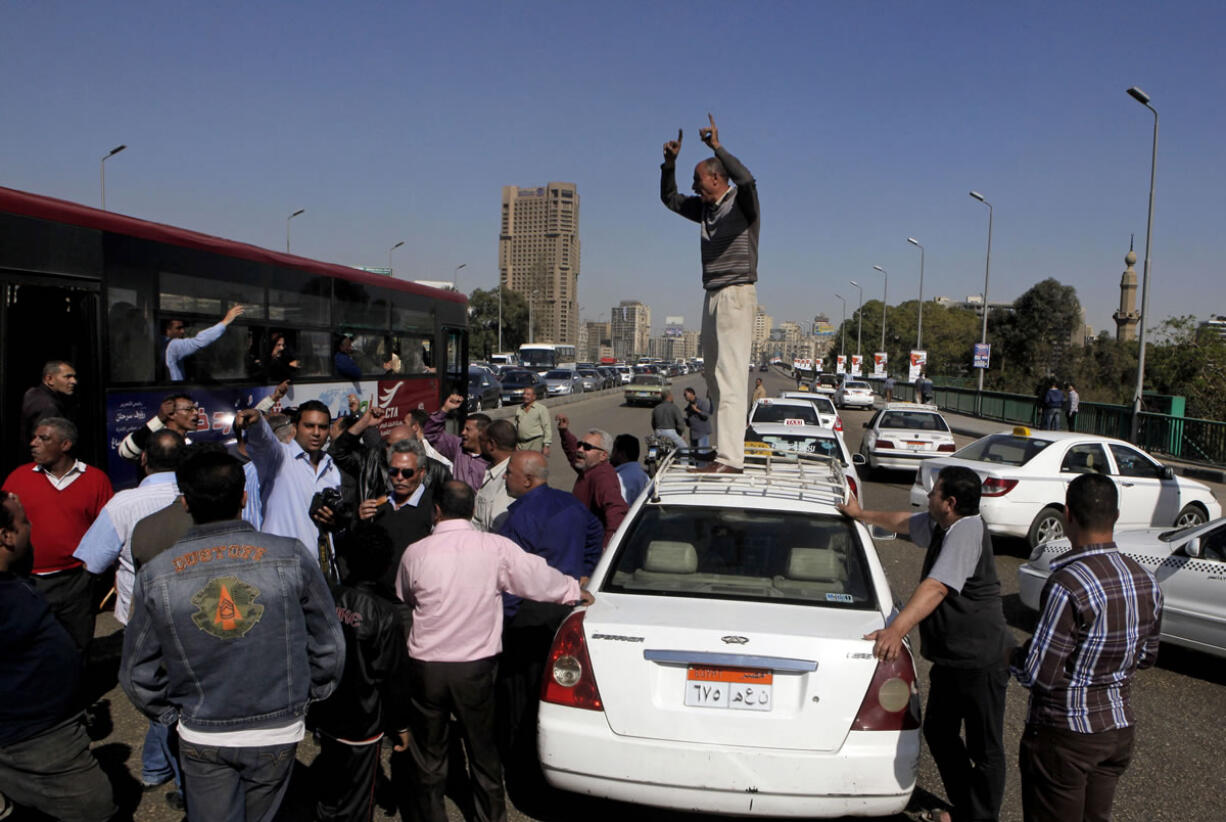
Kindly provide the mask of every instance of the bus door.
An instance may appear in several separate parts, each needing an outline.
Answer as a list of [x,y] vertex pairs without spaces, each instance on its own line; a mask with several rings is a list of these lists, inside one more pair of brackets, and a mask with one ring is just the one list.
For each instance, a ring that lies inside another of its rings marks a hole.
[[101,456],[105,450],[102,406],[101,361],[99,322],[99,284],[91,281],[33,275],[23,272],[0,269],[0,288],[4,297],[0,306],[0,388],[0,429],[3,433],[3,455],[0,467],[5,475],[15,467],[30,460],[29,448],[21,430],[21,412],[23,397],[28,389],[41,383],[43,365],[50,360],[66,360],[72,364],[79,378],[73,401],[73,414],[80,430],[81,441],[74,449],[76,456],[92,466],[104,466]]

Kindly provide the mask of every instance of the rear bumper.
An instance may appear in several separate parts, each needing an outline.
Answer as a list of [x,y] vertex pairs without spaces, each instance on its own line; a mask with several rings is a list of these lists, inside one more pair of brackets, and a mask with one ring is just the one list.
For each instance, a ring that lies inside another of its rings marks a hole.
[[791,816],[796,817],[889,816],[905,809],[915,784],[920,742],[918,730],[899,732],[850,732],[838,752],[819,752],[687,743],[617,736],[609,728],[605,714],[543,703],[540,708],[540,757],[546,779],[552,786],[582,794],[657,807],[731,815]]
[[1018,583],[1019,597],[1023,605],[1032,610],[1038,611],[1041,592],[1048,578],[1048,573],[1040,573],[1027,562],[1022,564],[1018,570]]
[[893,470],[907,470],[912,471],[916,470],[918,462],[943,455],[938,452],[915,452],[890,449],[892,450],[875,450],[870,452],[871,464],[875,467]]

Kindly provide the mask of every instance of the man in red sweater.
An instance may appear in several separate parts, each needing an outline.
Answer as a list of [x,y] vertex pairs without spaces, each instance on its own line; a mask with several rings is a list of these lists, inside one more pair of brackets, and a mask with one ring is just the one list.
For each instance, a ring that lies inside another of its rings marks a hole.
[[613,444],[613,436],[600,429],[591,429],[579,441],[570,430],[568,417],[558,414],[555,419],[562,446],[568,460],[579,476],[571,492],[594,514],[604,527],[603,547],[606,547],[628,512],[628,506],[622,494],[616,470],[608,460]]
[[49,417],[38,421],[30,445],[33,461],[14,470],[3,483],[2,490],[19,496],[31,525],[31,579],[34,588],[43,594],[56,618],[62,623],[82,653],[93,635],[95,614],[90,586],[91,576],[73,554],[81,539],[113,493],[111,482],[105,473],[76,459],[72,452],[78,436],[76,425],[63,417]]

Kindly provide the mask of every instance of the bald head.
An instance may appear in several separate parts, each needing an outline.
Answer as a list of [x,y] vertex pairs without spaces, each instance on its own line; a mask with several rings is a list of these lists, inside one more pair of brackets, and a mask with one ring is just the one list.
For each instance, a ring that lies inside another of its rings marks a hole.
[[388,430],[384,437],[384,441],[387,446],[391,446],[401,441],[409,439],[417,439],[416,433],[410,425],[406,424],[400,424]]
[[526,450],[515,452],[510,458],[505,478],[508,494],[513,498],[519,498],[538,487],[548,484],[548,468],[546,458],[540,452]]

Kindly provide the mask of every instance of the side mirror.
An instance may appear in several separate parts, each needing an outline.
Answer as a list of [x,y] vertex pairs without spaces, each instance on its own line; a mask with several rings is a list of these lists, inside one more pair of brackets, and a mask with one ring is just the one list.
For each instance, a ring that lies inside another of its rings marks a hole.
[[870,427],[868,422],[864,422],[863,424],[862,422],[862,428],[867,429]]
[[1162,466],[1161,475],[1162,480],[1169,480],[1174,478],[1174,470],[1169,466]]
[[862,453],[856,453],[852,455],[852,461],[853,465],[862,466],[867,464],[867,460]]
[[1184,551],[1190,558],[1199,558],[1203,556],[1203,550],[1200,537],[1197,537],[1190,540],[1184,547]]
[[874,541],[891,541],[897,538],[897,534],[879,526],[870,526],[870,535]]

